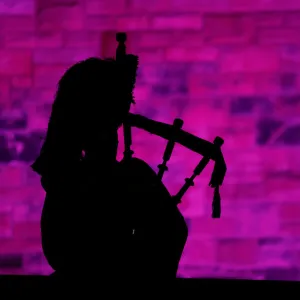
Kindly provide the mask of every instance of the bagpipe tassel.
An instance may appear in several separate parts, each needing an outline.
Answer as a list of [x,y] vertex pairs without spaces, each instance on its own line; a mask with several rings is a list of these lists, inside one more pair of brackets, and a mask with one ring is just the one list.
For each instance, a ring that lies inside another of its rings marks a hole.
[[219,186],[216,186],[214,190],[214,193],[212,205],[212,218],[220,218],[221,214],[221,199],[219,190]]

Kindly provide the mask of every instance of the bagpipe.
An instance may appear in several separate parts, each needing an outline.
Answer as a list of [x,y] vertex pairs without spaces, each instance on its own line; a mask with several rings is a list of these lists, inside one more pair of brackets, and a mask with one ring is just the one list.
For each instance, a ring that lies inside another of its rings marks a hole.
[[[163,159],[162,163],[158,165],[158,169],[157,178],[161,181],[165,172],[169,170],[167,164],[170,159],[176,143],[180,144],[190,150],[204,156],[195,168],[191,177],[185,179],[185,182],[181,189],[172,198],[176,205],[180,203],[184,195],[189,188],[194,185],[194,180],[204,169],[212,159],[215,163],[209,186],[215,189],[212,204],[212,218],[220,218],[221,212],[221,199],[219,189],[223,182],[226,172],[226,164],[221,150],[224,140],[217,136],[212,143],[185,131],[182,128],[184,122],[180,119],[175,119],[172,125],[150,119],[141,115],[129,113],[128,117],[123,124],[124,140],[124,156],[121,162],[125,163],[134,160],[138,162],[145,163],[141,160],[133,157],[134,152],[131,148],[132,144],[132,139],[131,128],[134,127],[141,129],[165,139],[168,141],[163,155]],[[127,56],[126,51],[126,33],[117,33],[116,38],[118,44],[116,52],[116,61],[121,63],[125,61]],[[132,88],[134,88],[135,80],[135,76],[133,76],[132,83]],[[133,68],[137,69],[137,63]]]

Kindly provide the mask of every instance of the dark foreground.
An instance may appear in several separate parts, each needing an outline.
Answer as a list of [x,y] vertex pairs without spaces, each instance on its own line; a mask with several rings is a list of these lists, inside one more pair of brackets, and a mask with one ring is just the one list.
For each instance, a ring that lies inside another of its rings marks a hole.
[[[152,283],[147,283],[147,290],[140,284],[131,283],[126,285],[122,279],[118,279],[118,282],[110,280],[108,284],[104,278],[95,280],[90,280],[88,286],[84,283],[78,281],[67,283],[52,277],[46,276],[0,276],[0,283],[1,299],[13,299],[16,294],[22,294],[22,298],[26,296],[29,300],[38,296],[40,300],[47,298],[51,295],[55,296],[60,295],[63,291],[67,292],[70,297],[72,292],[76,294],[80,290],[85,292],[84,299],[95,299],[95,292],[99,296],[103,293],[106,299],[110,298],[107,293],[111,294],[119,293],[125,296],[126,290],[131,299],[134,294],[138,294],[139,299],[149,298],[144,295],[151,293],[161,294],[162,290],[162,285],[155,290],[155,279]],[[199,299],[216,298],[222,299],[223,297],[234,299],[249,297],[263,298],[278,297],[299,297],[300,291],[300,282],[274,281],[231,280],[225,279],[178,279],[167,287],[167,292],[170,297],[177,299],[180,295],[180,299],[188,299],[196,297]],[[90,297],[88,291],[92,291]]]

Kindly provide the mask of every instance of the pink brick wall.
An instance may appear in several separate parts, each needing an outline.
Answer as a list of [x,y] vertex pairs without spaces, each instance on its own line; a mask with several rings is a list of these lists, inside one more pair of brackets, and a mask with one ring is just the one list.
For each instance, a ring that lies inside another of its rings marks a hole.
[[[44,193],[39,185],[39,179],[28,167],[39,151],[40,137],[45,130],[50,107],[58,80],[66,68],[76,61],[91,56],[113,56],[116,45],[114,39],[115,32],[120,30],[128,32],[128,50],[140,56],[140,72],[135,93],[137,103],[135,111],[158,120],[171,123],[175,117],[184,118],[186,130],[212,141],[217,134],[225,138],[224,153],[228,166],[228,173],[221,191],[223,196],[223,217],[219,220],[210,219],[212,190],[207,187],[211,166],[196,180],[196,186],[188,191],[181,209],[190,227],[190,234],[180,268],[180,275],[188,277],[204,276],[267,279],[287,279],[300,280],[300,117],[300,36],[300,2],[296,0],[205,0],[201,1],[191,0],[113,0],[7,0],[0,3],[0,256],[0,273],[45,274],[51,272],[41,252],[39,222]],[[170,170],[165,179],[167,187],[174,193],[181,185],[185,177],[190,175],[200,157],[178,146],[170,163]],[[136,129],[133,134],[135,153],[155,167],[161,161],[165,142]]]

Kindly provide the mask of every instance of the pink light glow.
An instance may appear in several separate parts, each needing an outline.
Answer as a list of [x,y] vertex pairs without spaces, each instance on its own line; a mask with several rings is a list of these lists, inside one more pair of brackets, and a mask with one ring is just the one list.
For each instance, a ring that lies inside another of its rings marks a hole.
[[[0,273],[13,274],[47,274],[51,272],[41,252],[39,222],[44,194],[39,184],[39,179],[28,167],[39,147],[41,141],[35,136],[45,131],[57,82],[66,68],[80,59],[92,56],[113,56],[116,46],[114,39],[115,31],[128,31],[128,51],[140,56],[140,68],[135,93],[137,105],[131,110],[159,121],[170,123],[178,116],[185,121],[183,129],[211,141],[218,135],[224,138],[224,154],[229,172],[221,189],[223,203],[221,220],[211,219],[212,190],[208,186],[212,165],[208,167],[195,181],[195,186],[188,191],[180,208],[191,228],[178,275],[186,277],[220,277],[262,279],[300,280],[300,113],[299,72],[300,50],[299,31],[300,1],[225,1],[221,0],[201,1],[155,1],[151,4],[141,0],[133,0],[128,8],[123,0],[111,1],[88,0],[84,6],[80,1],[60,0],[62,5],[43,0],[11,0],[0,4],[0,185]],[[189,176],[201,157],[177,145],[164,181],[170,192],[175,193]],[[142,158],[154,168],[161,162],[166,141],[139,130],[133,130],[133,148],[136,157]],[[119,159],[123,154],[122,134],[120,133]]]

